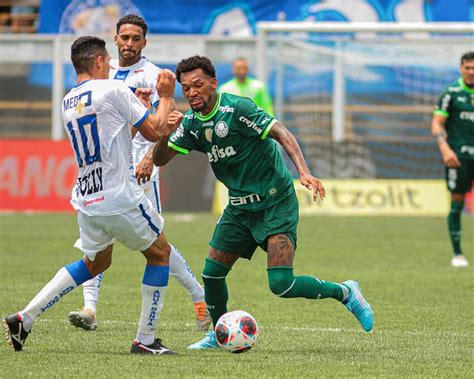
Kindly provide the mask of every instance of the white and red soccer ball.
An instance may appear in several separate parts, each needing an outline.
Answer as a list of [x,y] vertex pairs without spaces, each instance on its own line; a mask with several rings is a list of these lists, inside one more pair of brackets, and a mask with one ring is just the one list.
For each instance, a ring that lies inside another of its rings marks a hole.
[[247,312],[241,310],[237,310],[226,313],[220,317],[215,327],[216,339],[220,347],[224,350],[234,353],[241,353],[247,351],[255,346],[257,338],[259,334],[259,329],[256,320]]

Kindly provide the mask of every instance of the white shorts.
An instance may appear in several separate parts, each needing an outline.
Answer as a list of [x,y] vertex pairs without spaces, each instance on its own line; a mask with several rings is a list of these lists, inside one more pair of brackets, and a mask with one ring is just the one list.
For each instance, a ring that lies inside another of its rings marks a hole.
[[159,184],[159,180],[152,180],[150,181],[139,185],[139,186],[144,192],[145,196],[150,200],[154,208],[157,212],[161,214],[162,212],[161,208],[160,193]]
[[160,214],[154,209],[148,200],[141,204],[136,208],[121,214],[108,216],[89,216],[79,211],[76,213],[80,231],[80,237],[73,246],[79,249],[93,262],[97,253],[103,250],[114,242],[115,239],[121,242],[131,250],[143,251],[149,248],[160,235],[164,226],[164,220]]

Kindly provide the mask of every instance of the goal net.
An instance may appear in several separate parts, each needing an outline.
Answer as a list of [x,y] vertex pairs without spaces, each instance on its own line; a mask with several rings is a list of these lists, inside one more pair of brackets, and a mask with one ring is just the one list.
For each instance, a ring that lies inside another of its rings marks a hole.
[[321,177],[346,178],[438,178],[442,176],[439,152],[430,135],[431,113],[438,98],[448,85],[459,77],[460,56],[473,49],[474,26],[469,24],[423,24],[415,25],[393,24],[389,26],[378,24],[353,25],[349,24],[297,23],[260,23],[257,46],[258,75],[267,82],[274,97],[277,118],[295,133],[314,172]]

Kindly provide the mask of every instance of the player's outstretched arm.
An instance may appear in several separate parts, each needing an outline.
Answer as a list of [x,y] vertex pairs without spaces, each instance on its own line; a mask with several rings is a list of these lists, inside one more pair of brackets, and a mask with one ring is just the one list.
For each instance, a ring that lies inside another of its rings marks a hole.
[[450,147],[447,142],[447,135],[445,125],[447,118],[445,115],[435,114],[433,117],[431,127],[431,131],[437,143],[442,156],[443,161],[446,166],[452,168],[457,168],[461,166],[461,164],[456,154]]
[[177,111],[172,111],[168,117],[167,124],[166,128],[163,128],[162,132],[159,138],[154,147],[153,152],[153,163],[158,166],[163,166],[173,158],[175,157],[177,153],[175,150],[168,147],[168,139],[172,132],[178,128],[182,121],[184,116],[181,112]]
[[157,91],[160,97],[160,102],[155,114],[148,116],[139,128],[139,132],[148,140],[153,142],[157,141],[163,131],[161,130],[166,128],[169,114],[176,109],[176,105],[174,99],[173,99],[175,87],[175,76],[170,70],[162,70],[159,75],[156,86]]
[[300,181],[302,185],[313,192],[313,201],[317,201],[318,193],[322,201],[326,195],[324,187],[321,182],[311,174],[302,153],[297,141],[293,134],[283,125],[279,122],[276,122],[271,129],[268,135],[271,138],[276,140],[281,144],[293,162],[300,176]]

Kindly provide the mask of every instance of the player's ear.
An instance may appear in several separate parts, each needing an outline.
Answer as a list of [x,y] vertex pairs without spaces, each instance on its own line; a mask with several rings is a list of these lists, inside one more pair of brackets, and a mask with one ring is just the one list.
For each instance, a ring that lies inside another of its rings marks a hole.
[[147,39],[145,37],[143,43],[143,48],[145,48],[147,43]]
[[211,81],[211,88],[212,90],[216,90],[218,86],[218,82],[217,78],[212,78]]
[[114,44],[117,46],[118,35],[116,34],[115,33],[114,40]]

